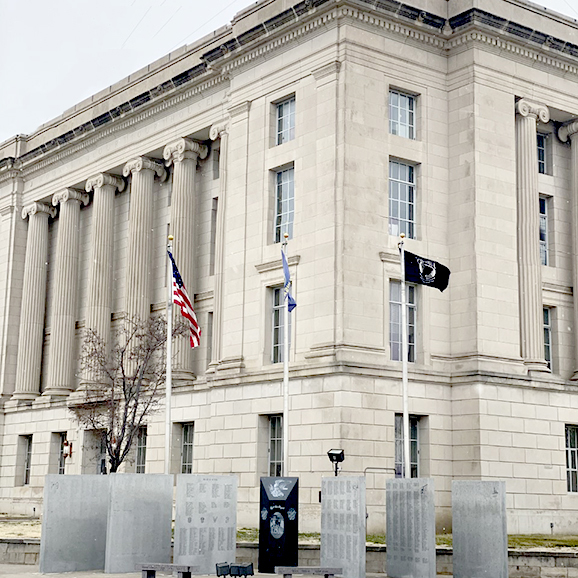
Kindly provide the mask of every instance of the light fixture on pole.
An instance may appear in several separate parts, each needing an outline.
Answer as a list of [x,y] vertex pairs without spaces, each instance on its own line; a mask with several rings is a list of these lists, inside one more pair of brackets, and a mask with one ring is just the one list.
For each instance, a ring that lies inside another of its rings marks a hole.
[[338,472],[340,468],[339,463],[344,461],[344,449],[332,449],[327,452],[329,459],[334,466],[335,470],[335,476],[338,476]]

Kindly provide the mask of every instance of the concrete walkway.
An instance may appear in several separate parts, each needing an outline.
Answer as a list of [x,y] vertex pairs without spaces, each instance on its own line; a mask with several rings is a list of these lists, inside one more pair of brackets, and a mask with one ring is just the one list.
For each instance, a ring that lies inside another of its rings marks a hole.
[[[141,572],[116,574],[105,574],[101,571],[88,571],[64,573],[44,574],[40,574],[38,565],[0,564],[0,578],[38,578],[42,577],[53,578],[141,578]],[[387,578],[386,574],[380,573],[367,573],[365,578]],[[256,573],[254,578],[277,578],[276,575]],[[215,578],[214,574],[213,576],[196,576],[196,578]],[[162,577],[171,575],[158,573],[157,576]],[[451,578],[453,577],[445,575],[438,578]]]

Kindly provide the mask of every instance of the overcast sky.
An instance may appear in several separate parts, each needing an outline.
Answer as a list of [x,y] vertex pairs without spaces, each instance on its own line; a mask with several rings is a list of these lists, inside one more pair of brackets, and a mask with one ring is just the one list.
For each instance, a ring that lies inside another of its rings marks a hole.
[[[237,12],[251,4],[250,0],[0,0],[0,142],[18,134],[30,134],[40,125],[59,115],[75,104],[183,45],[188,44],[229,22]],[[574,0],[539,0],[539,4],[578,20],[578,2]]]

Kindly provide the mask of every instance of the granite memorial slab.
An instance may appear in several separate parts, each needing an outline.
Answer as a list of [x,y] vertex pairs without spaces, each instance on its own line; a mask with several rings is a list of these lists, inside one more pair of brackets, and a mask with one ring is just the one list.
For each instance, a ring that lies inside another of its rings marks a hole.
[[434,494],[434,483],[432,479],[424,478],[400,479],[387,479],[386,486],[386,540],[387,546],[386,555],[387,575],[392,578],[402,578],[410,576],[414,578],[435,578],[436,574],[435,515]]
[[110,478],[110,495],[108,507],[108,517],[105,568],[106,573],[134,572],[135,564],[156,563],[169,563],[171,556],[172,506],[173,492],[173,476],[157,474],[114,474],[106,477]]
[[344,576],[348,578],[365,578],[366,560],[366,486],[365,477],[361,476],[322,477],[321,506],[321,535],[320,554],[322,567],[342,567]]
[[452,481],[453,570],[453,577],[458,578],[508,578],[508,553],[505,481]]
[[177,476],[174,540],[175,538],[174,564],[197,566],[201,574],[214,574],[217,563],[226,563],[231,564],[235,562],[236,546],[237,476],[213,476],[185,474]]
[[298,477],[261,477],[258,570],[262,573],[275,573],[275,566],[298,566]]
[[42,526],[40,552],[40,572],[45,573],[73,572],[87,570],[103,570],[105,563],[109,485],[109,477],[97,475],[55,475],[45,476]]

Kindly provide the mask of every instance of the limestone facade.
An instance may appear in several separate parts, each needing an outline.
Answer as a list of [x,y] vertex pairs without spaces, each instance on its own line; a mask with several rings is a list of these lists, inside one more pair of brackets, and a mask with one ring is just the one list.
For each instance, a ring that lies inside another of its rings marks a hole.
[[[406,249],[447,264],[453,273],[445,293],[421,286],[415,289],[415,361],[409,364],[409,402],[417,439],[419,475],[435,478],[437,526],[450,529],[451,479],[504,479],[510,532],[578,532],[578,465],[578,385],[578,306],[574,289],[578,274],[578,24],[522,0],[414,0],[378,4],[361,0],[263,0],[238,13],[231,25],[173,53],[88,99],[26,136],[20,135],[0,144],[0,511],[31,513],[40,509],[45,473],[96,473],[101,455],[94,432],[82,430],[67,408],[71,392],[91,384],[78,365],[82,331],[90,326],[106,337],[126,312],[141,316],[164,314],[167,286],[166,237],[174,234],[174,250],[203,332],[200,347],[192,351],[176,342],[172,404],[174,472],[179,472],[183,430],[194,423],[192,472],[239,475],[239,526],[257,526],[260,476],[269,474],[270,417],[282,414],[282,363],[273,363],[275,291],[283,282],[278,226],[292,226],[287,252],[297,306],[291,319],[289,473],[300,477],[301,530],[318,531],[320,478],[333,472],[325,452],[332,448],[345,449],[344,474],[367,474],[368,531],[385,532],[385,481],[396,468],[396,414],[402,413],[401,364],[395,357],[396,306],[391,297],[400,275],[397,226],[411,223]],[[162,473],[164,462],[164,415],[161,409],[147,421],[145,472]],[[60,459],[62,434],[72,443],[72,457]],[[124,469],[135,471],[134,459]]]

